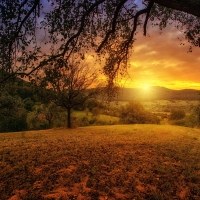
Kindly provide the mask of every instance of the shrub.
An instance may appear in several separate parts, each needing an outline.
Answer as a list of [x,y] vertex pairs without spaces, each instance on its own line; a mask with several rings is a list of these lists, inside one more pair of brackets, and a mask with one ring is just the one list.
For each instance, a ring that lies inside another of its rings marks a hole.
[[91,113],[94,107],[95,109],[95,107],[101,109],[102,110],[106,108],[104,104],[101,102],[95,99],[88,99],[86,102],[86,106],[89,110]]
[[180,120],[175,120],[171,122],[172,125],[185,126],[187,126],[187,123],[185,119],[178,119]]
[[27,129],[26,119],[27,113],[24,107],[24,105],[20,97],[17,96],[13,97],[8,94],[9,93],[3,92],[0,95],[0,132],[18,131],[22,131]]
[[185,116],[185,112],[183,110],[179,110],[176,109],[172,110],[170,116],[170,120],[180,120],[184,118]]
[[39,130],[42,129],[47,129],[48,127],[48,122],[45,118],[43,114],[39,113],[38,113],[35,111],[28,113],[27,120],[27,122],[29,129]]
[[34,105],[34,101],[29,97],[23,100],[24,104],[26,110],[31,111],[32,111],[32,109]]
[[92,111],[90,112],[94,115],[92,116],[97,116],[101,114],[101,112],[100,108],[96,107],[93,107]]
[[89,121],[88,117],[84,116],[81,120],[80,126],[88,126],[89,125]]
[[76,125],[77,126],[85,126],[96,125],[97,121],[98,121],[96,116],[91,116],[93,117],[87,116],[82,116],[84,117],[80,117],[72,118],[72,123]]
[[122,123],[129,124],[137,124],[135,123],[142,124],[151,123],[156,124],[154,123],[159,123],[159,119],[154,115],[148,111],[145,110],[141,103],[134,101],[130,102],[126,105],[127,106],[122,107],[122,109],[120,113],[120,120]]
[[44,129],[56,127],[62,127],[66,125],[66,116],[64,112],[57,106],[53,103],[48,103],[50,104],[40,104],[36,105],[33,107],[33,111],[28,114],[27,118],[27,122],[29,129]]
[[186,116],[185,119],[185,126],[190,127],[199,127],[200,125],[200,105],[198,105],[194,107],[190,115]]

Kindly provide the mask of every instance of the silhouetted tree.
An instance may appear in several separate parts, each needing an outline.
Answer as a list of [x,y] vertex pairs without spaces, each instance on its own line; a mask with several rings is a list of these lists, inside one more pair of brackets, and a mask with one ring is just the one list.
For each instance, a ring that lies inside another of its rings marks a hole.
[[51,0],[47,1],[33,0],[0,0],[0,82],[2,83],[11,76],[17,75],[30,77],[37,74],[39,69],[50,64],[51,62],[63,60],[67,61],[71,56],[73,52],[78,52],[84,59],[84,55],[89,52],[96,51],[107,59],[103,68],[105,74],[109,79],[108,83],[112,86],[113,80],[117,75],[126,72],[128,58],[136,36],[136,32],[138,25],[143,25],[144,35],[147,35],[147,25],[150,20],[152,25],[158,24],[161,29],[174,21],[178,21],[178,27],[185,34],[185,38],[190,42],[192,46],[200,46],[200,37],[199,33],[200,27],[200,1],[185,0],[181,1],[175,0],[147,0],[143,1],[143,6],[137,6],[140,1],[128,0],[64,0]]
[[[47,67],[45,71],[45,76],[46,77],[42,78],[42,82],[45,82],[45,86],[49,89],[46,91],[50,93],[49,94],[48,98],[50,98],[55,104],[64,108],[67,110],[67,119],[68,123],[66,127],[71,128],[71,112],[74,107],[79,105],[83,105],[87,99],[94,97],[97,93],[98,91],[98,87],[96,87],[95,82],[97,79],[97,72],[93,69],[89,69],[86,65],[82,65],[79,61],[73,61],[69,64],[68,62],[67,66],[64,66],[60,68],[55,68]],[[95,86],[95,89],[90,88],[92,85]]]

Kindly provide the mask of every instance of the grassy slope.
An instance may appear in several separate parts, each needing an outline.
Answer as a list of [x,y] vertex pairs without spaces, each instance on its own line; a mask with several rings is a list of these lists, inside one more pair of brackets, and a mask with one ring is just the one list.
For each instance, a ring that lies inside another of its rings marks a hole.
[[93,117],[92,113],[89,112],[87,116],[86,113],[87,112],[81,111],[73,111],[72,113],[72,117],[73,116],[77,118],[80,118],[87,117],[89,121],[95,118],[97,122],[95,123],[99,123],[98,122],[102,124],[110,124],[110,125],[114,124],[118,124],[119,122],[119,118],[117,117],[107,115],[101,114],[100,114],[97,116]]
[[0,134],[0,200],[8,199],[12,200],[23,199],[73,199],[84,200],[107,199],[111,200],[118,199],[200,199],[200,130],[181,127],[156,125],[117,125],[115,126],[87,127],[74,129],[70,130],[62,129],[42,131],[34,131],[18,133],[12,133]]

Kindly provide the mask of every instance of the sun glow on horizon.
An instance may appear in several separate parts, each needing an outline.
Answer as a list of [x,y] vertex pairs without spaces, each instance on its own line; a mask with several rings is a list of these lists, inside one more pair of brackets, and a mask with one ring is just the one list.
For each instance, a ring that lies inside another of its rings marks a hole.
[[145,91],[149,91],[150,87],[150,85],[148,84],[144,84],[143,86],[142,84],[142,89]]
[[145,78],[149,81],[142,79],[142,81],[140,77],[137,78],[136,76],[135,80],[126,81],[124,85],[122,86],[129,88],[136,88],[140,89],[145,92],[146,90],[146,92],[152,89],[150,88],[155,86],[162,87],[163,87],[174,90],[191,89],[200,90],[200,82],[195,81],[177,80],[173,80],[173,79],[166,81],[168,80],[160,80],[156,78],[154,80],[154,77],[149,78]]

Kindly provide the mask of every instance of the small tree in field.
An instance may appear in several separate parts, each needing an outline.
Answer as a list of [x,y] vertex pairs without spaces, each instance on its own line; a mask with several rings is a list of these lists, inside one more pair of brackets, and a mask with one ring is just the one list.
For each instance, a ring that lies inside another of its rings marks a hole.
[[84,104],[86,100],[93,96],[97,93],[97,89],[91,89],[90,87],[93,85],[97,78],[97,73],[93,70],[88,68],[88,66],[81,65],[79,61],[72,61],[69,65],[69,63],[62,66],[63,67],[56,68],[57,65],[54,65],[54,68],[48,67],[45,71],[45,78],[41,81],[45,81],[46,86],[48,87],[49,91],[51,91],[49,97],[55,104],[64,108],[67,110],[67,122],[68,120],[67,127],[71,129],[71,112],[74,107],[80,105]]

